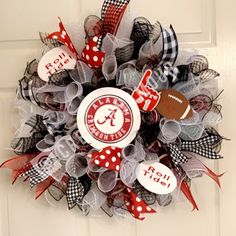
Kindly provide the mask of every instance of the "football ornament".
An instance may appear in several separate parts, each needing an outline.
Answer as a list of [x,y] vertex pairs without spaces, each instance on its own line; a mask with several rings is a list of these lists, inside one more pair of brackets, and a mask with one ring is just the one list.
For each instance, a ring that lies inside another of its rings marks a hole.
[[162,90],[161,93],[161,97],[159,102],[156,108],[159,113],[166,118],[169,119],[181,120],[191,118],[193,114],[193,112],[189,102],[187,98],[181,93],[173,89],[168,89],[166,90]]

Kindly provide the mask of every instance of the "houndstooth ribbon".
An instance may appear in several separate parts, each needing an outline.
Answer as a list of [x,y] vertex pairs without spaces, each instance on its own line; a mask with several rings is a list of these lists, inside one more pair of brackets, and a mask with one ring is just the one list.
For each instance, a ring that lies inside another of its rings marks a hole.
[[75,179],[77,178],[70,177],[66,193],[68,205],[69,209],[71,209],[77,204],[81,202],[84,196],[84,188],[80,180],[81,179]]
[[25,176],[29,177],[30,181],[30,186],[32,187],[42,182],[48,178],[49,176],[48,174],[42,171],[41,172],[40,165],[41,164],[37,164],[33,166],[32,167],[32,168],[20,176],[21,177]]
[[38,184],[42,182],[48,178],[49,176],[49,174],[45,171],[43,167],[44,165],[45,160],[48,158],[48,154],[43,154],[43,153],[41,154],[34,159],[40,159],[33,164],[31,162],[30,165],[31,163],[31,168],[30,168],[25,172],[20,175],[20,177],[29,177],[30,182],[30,186],[33,187]]
[[131,0],[104,0],[101,11],[101,20],[100,18],[93,15],[90,15],[90,16],[86,18],[84,26],[87,38],[90,39],[95,36],[98,37],[97,44],[97,49],[100,49],[102,45],[103,39],[107,34],[108,33],[115,35],[116,35],[119,26],[126,9],[130,1]]
[[87,193],[89,190],[91,186],[91,181],[86,175],[80,178],[78,178],[70,177],[67,188],[66,193],[67,201],[69,209],[72,209],[74,206],[79,205],[80,205],[84,197]]
[[46,180],[50,176],[54,179],[58,181],[59,181],[63,178],[64,174],[64,172],[61,164],[57,157],[51,152],[52,153],[43,153],[43,152],[38,155],[30,162],[28,167],[25,172],[24,172],[19,176],[21,177],[25,177],[23,176],[29,177],[31,187],[32,187]]
[[215,147],[221,143],[222,139],[223,138],[216,133],[208,133],[208,136],[202,138],[196,141],[188,141],[182,142],[179,147],[175,144],[169,144],[168,146],[170,151],[170,155],[172,158],[172,160],[176,166],[182,164],[186,163],[189,159],[181,152],[183,151],[192,152],[200,155],[206,158],[214,160],[220,159],[223,157],[217,153],[214,149]]
[[[123,16],[128,5],[130,1],[131,0],[104,0],[101,13],[101,19],[103,23],[103,32],[104,36],[108,33],[110,33],[116,35],[117,31]],[[102,38],[103,37],[100,37],[98,43],[98,47],[101,46]]]

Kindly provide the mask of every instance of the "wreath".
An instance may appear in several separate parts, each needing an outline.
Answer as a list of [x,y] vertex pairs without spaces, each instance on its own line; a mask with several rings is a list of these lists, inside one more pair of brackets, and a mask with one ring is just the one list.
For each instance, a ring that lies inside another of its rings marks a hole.
[[18,155],[2,163],[1,168],[11,168],[13,184],[20,177],[29,182],[30,186],[35,189],[36,199],[44,194],[48,201],[59,201],[66,197],[69,209],[77,207],[86,215],[102,210],[109,216],[117,215],[125,216],[127,211],[136,219],[143,220],[145,214],[155,213],[157,208],[166,206],[182,195],[192,204],[194,210],[199,210],[191,191],[191,182],[205,174],[211,178],[220,186],[219,176],[208,167],[206,163],[223,158],[219,153],[223,137],[214,129],[222,119],[221,107],[216,101],[219,96],[217,89],[217,72],[209,68],[208,60],[203,56],[179,49],[177,37],[173,27],[163,28],[159,22],[152,24],[144,17],[135,18],[132,23],[132,27],[128,38],[121,38],[117,32],[122,30],[120,24],[130,0],[104,0],[101,12],[101,18],[93,15],[86,17],[84,25],[86,39],[82,53],[76,48],[69,33],[70,27],[66,28],[59,18],[59,31],[49,34],[40,32],[40,39],[45,46],[41,58],[28,63],[23,77],[18,84],[16,106],[21,114],[19,127],[11,144],[12,149]]

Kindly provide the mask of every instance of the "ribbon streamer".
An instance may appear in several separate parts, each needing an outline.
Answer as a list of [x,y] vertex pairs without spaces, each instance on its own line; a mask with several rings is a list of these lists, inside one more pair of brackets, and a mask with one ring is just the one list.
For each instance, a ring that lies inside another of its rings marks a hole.
[[222,156],[216,153],[213,149],[213,148],[221,143],[222,139],[219,135],[211,131],[209,131],[207,136],[200,139],[196,141],[188,141],[182,142],[179,146],[179,147],[174,144],[168,144],[168,146],[170,150],[170,154],[175,165],[183,164],[187,162],[188,158],[180,151],[184,151],[193,152],[199,154],[199,155],[209,159],[220,159],[223,157]]
[[130,1],[131,0],[105,0],[103,4],[101,14],[101,18],[103,22],[103,33],[105,36],[108,32],[109,33],[116,35],[117,31],[123,16],[128,5]]
[[30,186],[32,187],[42,182],[48,178],[49,176],[49,175],[43,168],[45,159],[48,157],[48,154],[46,154],[42,153],[32,160],[31,163],[29,163],[25,171],[18,177],[29,177],[30,182]]
[[181,190],[189,201],[190,201],[193,207],[192,211],[196,210],[200,210],[199,209],[190,190],[188,183],[184,180],[180,185],[181,186]]
[[112,147],[107,147],[98,152],[94,152],[94,153],[88,155],[88,157],[93,158],[95,164],[101,167],[104,167],[110,170],[113,170],[119,172],[120,168],[121,158],[121,150],[120,148]]
[[162,62],[160,63],[164,63],[167,62],[173,65],[175,62],[177,58],[178,54],[178,43],[176,34],[172,26],[170,26],[170,31],[163,29],[163,34],[162,32],[163,37],[163,41],[164,45],[163,51]]
[[70,38],[60,18],[59,19],[59,27],[60,31],[58,32],[51,33],[48,37],[48,39],[53,39],[57,40],[68,47],[69,50],[74,54],[77,59],[81,59],[80,58]]
[[81,182],[80,179],[75,179],[77,178],[70,177],[68,184],[68,186],[66,192],[67,200],[69,209],[72,209],[76,204],[80,204],[82,201],[85,194],[85,190],[84,187]]
[[128,188],[127,189],[127,190],[130,196],[125,198],[125,204],[127,208],[128,211],[132,214],[134,218],[141,220],[144,220],[145,218],[146,217],[142,217],[141,214],[150,213],[156,213],[156,211],[151,208],[141,199],[133,192]]

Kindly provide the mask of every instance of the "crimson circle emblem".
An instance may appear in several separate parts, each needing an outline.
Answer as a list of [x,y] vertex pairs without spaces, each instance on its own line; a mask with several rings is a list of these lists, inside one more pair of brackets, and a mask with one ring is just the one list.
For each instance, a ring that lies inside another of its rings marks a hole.
[[139,130],[141,121],[139,108],[133,98],[127,93],[122,90],[115,88],[110,88],[106,87],[106,88],[97,89],[84,98],[79,108],[77,116],[77,120],[78,128],[81,134],[85,141],[95,148],[100,149],[109,146],[113,146],[121,148],[127,146],[131,142],[132,142],[136,135],[138,130]]

